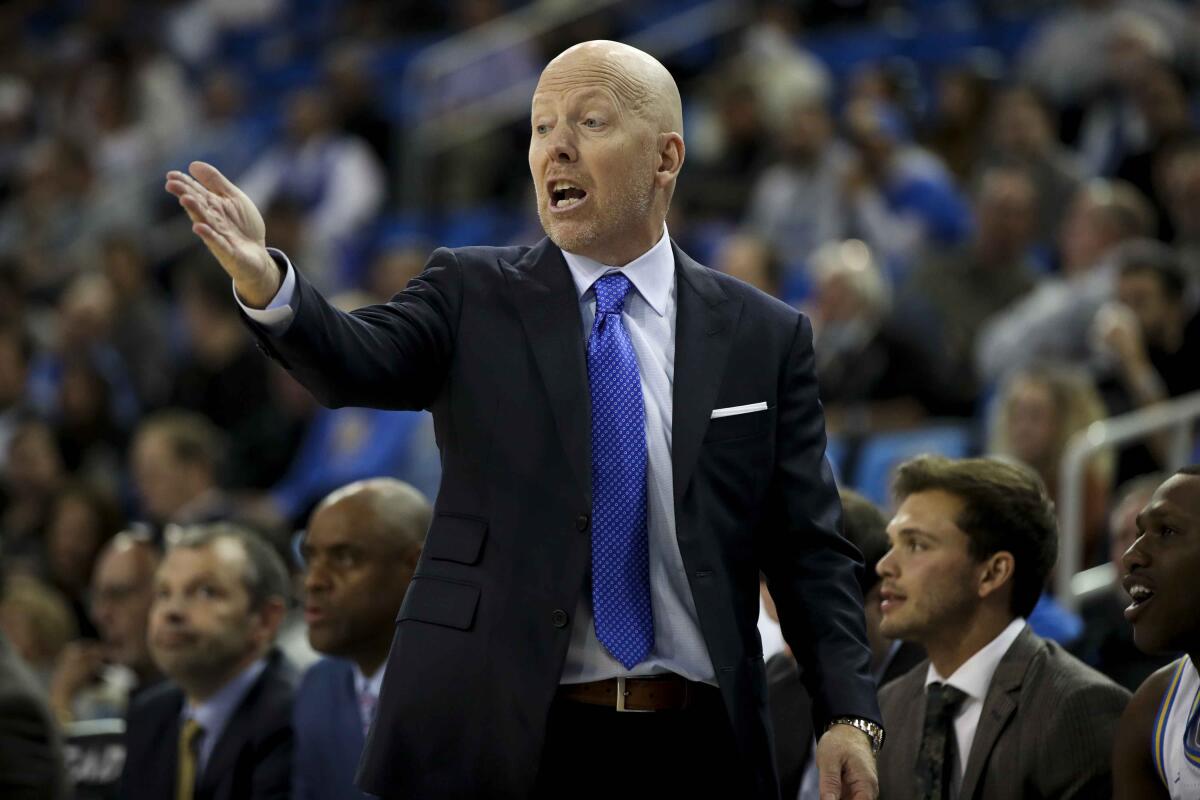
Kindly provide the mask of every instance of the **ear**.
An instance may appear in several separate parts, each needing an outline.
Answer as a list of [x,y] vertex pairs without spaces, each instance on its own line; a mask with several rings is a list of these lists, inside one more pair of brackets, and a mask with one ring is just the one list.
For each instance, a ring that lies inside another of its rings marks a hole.
[[982,570],[979,577],[978,592],[980,598],[985,599],[1007,586],[1011,587],[1015,570],[1015,560],[1012,554],[1006,551],[999,551],[991,556],[982,563]]
[[270,644],[275,638],[283,622],[286,612],[286,606],[282,598],[276,597],[270,597],[265,601],[260,609],[256,612],[258,616],[258,633],[262,638],[264,644]]
[[676,132],[658,133],[658,160],[656,174],[656,182],[661,186],[668,186],[674,183],[684,162],[685,154],[685,148],[682,136]]

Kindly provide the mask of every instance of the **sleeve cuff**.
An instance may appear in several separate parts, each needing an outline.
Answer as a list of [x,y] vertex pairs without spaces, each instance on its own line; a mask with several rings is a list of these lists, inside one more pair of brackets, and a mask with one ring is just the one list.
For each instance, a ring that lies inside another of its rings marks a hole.
[[295,271],[286,255],[278,249],[268,247],[268,252],[285,273],[279,289],[266,308],[262,309],[251,308],[244,304],[234,288],[233,293],[237,303],[247,317],[267,330],[269,334],[278,335],[286,331],[295,315],[296,284]]

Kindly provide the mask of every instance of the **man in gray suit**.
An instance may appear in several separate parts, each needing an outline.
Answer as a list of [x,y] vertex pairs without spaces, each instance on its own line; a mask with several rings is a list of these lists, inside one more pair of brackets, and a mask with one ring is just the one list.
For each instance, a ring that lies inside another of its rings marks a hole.
[[894,489],[900,505],[887,530],[891,548],[876,566],[882,578],[881,606],[883,635],[924,645],[930,658],[880,691],[883,720],[892,737],[879,759],[881,797],[891,800],[985,800],[1045,798],[1108,798],[1111,793],[1110,752],[1116,725],[1129,696],[1127,691],[1028,629],[1024,618],[1033,610],[1057,554],[1057,533],[1053,507],[1039,478],[1023,467],[988,459],[953,460],[925,455],[901,464]]

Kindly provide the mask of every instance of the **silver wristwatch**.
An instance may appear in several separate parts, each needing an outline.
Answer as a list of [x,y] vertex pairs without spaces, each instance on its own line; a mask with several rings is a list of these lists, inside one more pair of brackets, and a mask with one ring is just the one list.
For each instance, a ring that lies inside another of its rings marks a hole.
[[884,729],[879,725],[866,719],[852,716],[845,716],[832,719],[826,729],[827,730],[835,724],[844,724],[856,728],[866,734],[870,740],[873,754],[878,754],[883,745],[885,737]]

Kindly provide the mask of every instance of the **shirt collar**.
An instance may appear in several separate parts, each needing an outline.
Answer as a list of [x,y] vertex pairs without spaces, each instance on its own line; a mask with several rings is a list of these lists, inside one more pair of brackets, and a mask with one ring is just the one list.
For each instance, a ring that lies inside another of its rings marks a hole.
[[581,299],[599,277],[609,272],[618,271],[627,276],[634,287],[646,302],[660,317],[665,315],[674,276],[675,265],[668,232],[664,226],[663,234],[655,245],[636,259],[622,267],[607,266],[587,257],[564,251],[563,255],[571,272],[578,294]]
[[384,671],[384,665],[380,665],[375,672],[369,676],[365,676],[360,668],[356,663],[352,663],[355,694],[360,695],[365,691],[369,692],[373,697],[378,698],[380,694]]
[[186,703],[183,717],[194,719],[203,729],[209,742],[213,742],[218,738],[231,717],[245,695],[267,666],[266,658],[260,658],[246,668],[205,701],[196,705]]
[[947,684],[962,691],[972,698],[981,701],[985,698],[993,676],[1004,656],[1025,627],[1027,621],[1022,617],[1017,617],[996,637],[973,655],[948,677],[942,677],[930,662],[925,683],[926,687],[935,682]]

